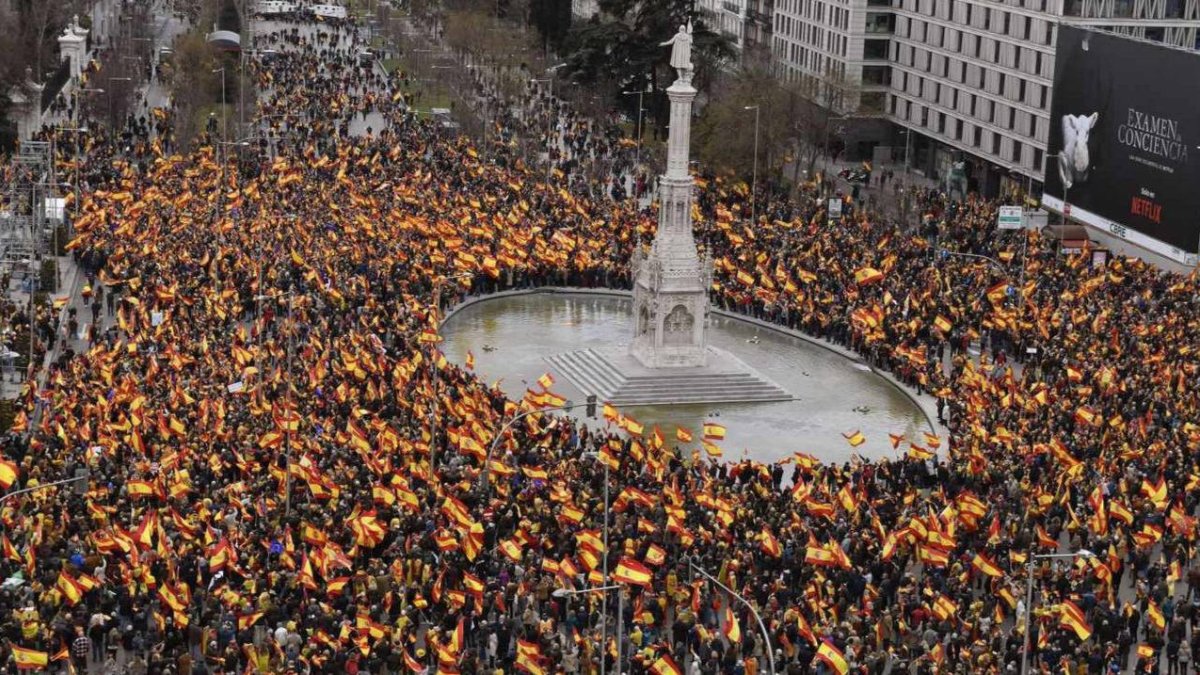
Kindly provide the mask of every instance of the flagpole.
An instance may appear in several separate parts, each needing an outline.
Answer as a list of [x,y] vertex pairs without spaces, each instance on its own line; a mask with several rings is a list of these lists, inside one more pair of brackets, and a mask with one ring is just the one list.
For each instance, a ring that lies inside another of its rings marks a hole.
[[1090,558],[1096,555],[1087,549],[1081,549],[1075,552],[1047,554],[1035,554],[1030,550],[1028,554],[1027,570],[1027,586],[1022,655],[1020,675],[1028,675],[1028,656],[1030,645],[1030,618],[1033,612],[1033,570],[1035,561],[1041,559],[1075,558],[1079,557]]
[[775,675],[776,669],[773,649],[771,645],[770,636],[758,611],[742,596],[721,582],[695,563],[691,557],[686,557],[691,572],[698,573],[738,600],[747,607],[755,618],[763,635],[765,642],[765,650],[767,654],[769,663],[769,675]]

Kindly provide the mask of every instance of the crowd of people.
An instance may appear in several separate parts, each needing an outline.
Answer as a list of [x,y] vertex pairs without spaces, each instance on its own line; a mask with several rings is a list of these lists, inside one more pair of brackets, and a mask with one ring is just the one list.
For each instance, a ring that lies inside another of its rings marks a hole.
[[[54,363],[43,388],[27,387],[0,462],[0,483],[12,490],[83,475],[87,483],[31,492],[0,504],[4,669],[96,669],[134,673],[655,673],[1009,673],[1021,669],[1023,645],[1038,672],[1190,672],[1200,568],[1196,563],[1198,301],[1196,282],[1124,257],[1095,268],[1087,255],[1064,256],[1036,232],[998,232],[992,201],[921,195],[921,223],[894,222],[850,203],[832,220],[817,185],[794,197],[763,195],[751,224],[745,188],[709,175],[698,181],[697,239],[716,261],[713,302],[844,344],[941,402],[948,432],[893,440],[896,457],[830,466],[803,448],[776,465],[701,459],[671,430],[645,430],[610,407],[592,424],[539,412],[501,434],[494,457],[486,452],[508,419],[545,403],[540,392],[515,402],[438,351],[439,309],[469,293],[531,285],[628,286],[631,253],[654,237],[655,211],[574,181],[575,156],[627,157],[585,126],[561,124],[550,178],[501,143],[487,153],[408,109],[398,80],[358,61],[355,29],[306,23],[261,38],[280,52],[258,71],[261,116],[274,131],[257,167],[237,166],[212,138],[187,154],[168,155],[149,137],[89,140],[79,170],[87,187],[70,249],[114,308],[75,353]],[[382,127],[354,136],[349,124],[371,112]],[[562,115],[559,103],[546,99],[541,114]]]

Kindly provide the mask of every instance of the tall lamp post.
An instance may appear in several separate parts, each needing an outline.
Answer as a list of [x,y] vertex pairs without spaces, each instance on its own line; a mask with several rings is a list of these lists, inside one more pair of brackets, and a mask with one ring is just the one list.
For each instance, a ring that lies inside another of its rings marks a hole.
[[[616,590],[618,598],[617,643],[616,672],[621,673],[621,647],[624,601],[624,588],[618,584],[604,586],[575,590],[559,588],[552,591],[552,596],[560,598],[569,598],[576,595],[595,593],[603,593],[602,602],[606,602],[608,590]],[[606,675],[605,664],[607,613],[602,609],[602,632],[600,648],[600,675]]]
[[538,83],[545,82],[548,86],[548,94],[550,110],[547,119],[547,139],[546,151],[547,155],[546,166],[546,182],[549,183],[551,176],[552,165],[551,150],[553,143],[554,101],[553,87],[554,81],[554,76],[557,71],[567,65],[566,63],[559,63],[546,69],[547,78],[537,78],[531,79],[531,83],[537,82]]
[[213,74],[221,73],[221,89],[222,111],[222,139],[227,139],[226,106],[225,66],[212,71]]
[[754,151],[752,180],[751,199],[751,227],[756,223],[756,209],[757,195],[756,190],[758,159],[759,132],[760,112],[760,105],[744,106],[744,110],[754,110],[755,118]]
[[643,105],[644,89],[637,91],[621,91],[622,95],[632,95],[636,94],[638,97],[638,111],[636,137],[637,143],[635,165],[640,168],[640,156],[642,145],[642,133],[643,115],[645,110]]
[[1028,555],[1027,570],[1027,582],[1021,663],[1020,675],[1028,675],[1028,660],[1030,641],[1030,618],[1033,612],[1033,568],[1036,560],[1084,557],[1089,558],[1095,556],[1090,550],[1081,549],[1077,551],[1068,553],[1044,554],[1034,554],[1031,550]]
[[[436,467],[439,396],[438,390],[439,382],[438,369],[435,361],[431,354],[430,365],[432,372],[432,381],[433,403],[431,410],[430,459],[430,473],[434,472]],[[457,274],[439,277],[434,280],[433,289],[436,327],[440,331],[441,315],[441,302],[440,291],[442,282],[453,279],[473,278],[473,273],[465,272]]]
[[751,613],[755,618],[763,635],[765,651],[768,657],[769,667],[768,675],[776,675],[776,665],[774,659],[774,652],[771,645],[770,636],[759,612],[742,596],[721,582],[715,577],[696,564],[692,558],[688,556],[687,560],[691,574],[699,574],[734,598],[741,602]]

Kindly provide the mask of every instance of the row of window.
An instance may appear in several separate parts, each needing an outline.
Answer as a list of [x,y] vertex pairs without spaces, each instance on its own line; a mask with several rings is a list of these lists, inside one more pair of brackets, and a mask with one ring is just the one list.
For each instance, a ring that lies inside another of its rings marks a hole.
[[1053,58],[1047,51],[981,35],[930,22],[897,16],[894,34],[900,38],[909,38],[914,41],[968,57],[972,57],[1049,80],[1053,79]]
[[[808,46],[836,56],[845,56],[848,43],[847,35],[837,33],[812,23],[788,18],[786,22],[787,28],[783,35]],[[776,37],[781,34],[776,30]]]
[[982,64],[949,57],[929,50],[899,41],[892,41],[892,61],[897,64],[928,73],[937,78],[983,91],[1038,110],[1047,110],[1049,103],[1050,87]]
[[[793,42],[788,42],[777,36],[773,36],[773,52],[778,59],[781,55],[785,55],[784,61],[786,65],[794,66],[814,74],[825,74],[827,64],[832,68],[839,62],[822,50],[812,49]],[[841,72],[844,76],[844,63],[842,63]]]
[[[789,9],[782,7],[777,2],[774,14],[774,27],[776,32],[783,32],[789,34],[794,30],[793,23],[802,20],[820,23],[844,31],[848,30],[850,11],[844,7],[830,6],[821,0],[794,0],[795,8]],[[829,21],[826,23],[826,9],[828,9]]]
[[1051,45],[1050,29],[1053,24],[1050,17],[1040,18],[1017,12],[1008,11],[991,3],[978,3],[973,0],[898,0],[898,8],[938,20],[1035,43]]
[[1020,165],[1027,169],[1041,170],[1043,160],[1043,150],[1018,139],[981,126],[907,99],[891,96],[889,110],[893,116],[919,126],[932,135],[939,135],[946,139],[974,148],[982,154],[988,154],[1000,160]]
[[928,101],[970,117],[1010,130],[1025,137],[1044,143],[1048,141],[1049,122],[1047,117],[1035,114],[962,88],[907,72],[897,67],[892,78],[892,90]]

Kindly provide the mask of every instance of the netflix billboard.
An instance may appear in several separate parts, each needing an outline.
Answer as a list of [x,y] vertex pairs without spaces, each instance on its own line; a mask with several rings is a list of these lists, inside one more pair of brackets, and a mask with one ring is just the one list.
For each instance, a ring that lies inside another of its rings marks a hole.
[[1200,82],[1200,54],[1060,24],[1058,31],[1054,84],[1043,204],[1082,222],[1181,262],[1194,263],[1200,243],[1200,113],[1200,99],[1194,83]]

